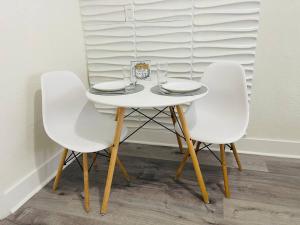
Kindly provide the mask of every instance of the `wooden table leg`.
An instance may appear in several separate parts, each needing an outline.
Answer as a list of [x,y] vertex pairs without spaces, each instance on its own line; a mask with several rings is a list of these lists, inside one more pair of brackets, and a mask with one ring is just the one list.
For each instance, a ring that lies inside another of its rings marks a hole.
[[115,121],[119,120],[118,119],[119,113],[119,108],[117,108],[116,111],[115,117]]
[[200,187],[202,193],[203,201],[206,203],[210,202],[209,201],[209,199],[205,184],[203,178],[199,164],[192,142],[186,120],[185,119],[182,109],[178,104],[176,107],[179,117],[183,130],[184,135],[188,146],[188,151],[191,157],[196,175],[199,187]]
[[105,214],[107,211],[108,204],[111,188],[112,181],[116,162],[121,133],[124,119],[124,108],[118,108],[117,111],[117,125],[115,130],[115,134],[112,148],[111,149],[111,153],[109,165],[104,193],[101,210],[100,211],[101,214]]
[[57,188],[60,180],[63,168],[65,161],[68,151],[69,150],[65,148],[61,156],[61,157],[58,168],[57,172],[53,186],[52,190],[55,191],[56,191]]
[[[126,169],[124,165],[121,160],[120,160],[118,156],[117,157],[116,162],[120,168],[121,171],[127,181],[130,182],[130,178]],[[119,110],[121,109],[117,108],[115,119],[115,121],[117,121],[119,116]]]
[[[180,152],[180,153],[184,153],[183,147],[182,144],[181,138],[175,130],[176,134],[176,136]],[[176,115],[174,111],[173,107],[169,107],[169,108],[171,115],[172,122],[174,126],[175,129],[176,121]]]
[[83,153],[83,167],[84,183],[84,204],[86,212],[89,212],[90,207],[89,194],[89,174],[88,158],[87,153]]

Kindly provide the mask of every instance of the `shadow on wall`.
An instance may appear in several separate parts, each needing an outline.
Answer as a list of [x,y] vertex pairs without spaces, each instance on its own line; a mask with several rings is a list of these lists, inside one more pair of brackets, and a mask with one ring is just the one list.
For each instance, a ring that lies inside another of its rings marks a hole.
[[34,124],[34,151],[35,167],[38,173],[38,179],[39,177],[38,183],[43,184],[55,170],[56,165],[51,164],[51,159],[56,156],[58,151],[62,148],[51,140],[46,133],[43,126],[42,113],[42,103],[41,90],[37,90],[34,95],[34,114],[35,118],[37,118]]

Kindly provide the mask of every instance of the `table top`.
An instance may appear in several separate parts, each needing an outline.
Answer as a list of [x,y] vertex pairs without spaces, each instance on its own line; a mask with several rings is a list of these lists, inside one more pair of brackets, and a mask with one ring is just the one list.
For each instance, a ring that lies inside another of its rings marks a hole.
[[182,104],[192,102],[204,96],[208,93],[208,88],[207,91],[201,94],[188,96],[168,96],[160,95],[152,93],[150,89],[156,85],[157,85],[157,81],[149,81],[139,80],[138,83],[144,85],[144,90],[136,93],[124,95],[99,95],[93,94],[88,91],[86,93],[87,98],[94,103],[98,103],[117,107],[134,108],[147,108],[160,107],[173,106]]

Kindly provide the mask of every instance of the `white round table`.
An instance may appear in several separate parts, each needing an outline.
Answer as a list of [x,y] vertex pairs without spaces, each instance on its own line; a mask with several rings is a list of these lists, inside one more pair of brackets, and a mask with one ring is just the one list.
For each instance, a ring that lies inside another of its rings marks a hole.
[[[156,81],[138,81],[138,83],[143,85],[144,89],[141,91],[136,93],[123,95],[101,95],[93,94],[88,91],[85,93],[88,99],[93,102],[117,107],[116,117],[117,123],[112,147],[110,149],[110,159],[107,177],[101,210],[101,214],[105,214],[107,210],[110,193],[113,176],[118,153],[118,149],[120,141],[120,137],[124,119],[124,114],[125,108],[145,108],[168,107],[170,108],[171,116],[174,126],[176,122],[176,114],[174,108],[176,108],[185,140],[188,146],[188,151],[186,151],[182,162],[185,162],[188,157],[191,156],[198,183],[205,203],[209,203],[208,195],[199,164],[191,138],[189,132],[188,128],[182,109],[180,105],[194,101],[206,95],[208,91],[197,95],[183,96],[168,96],[156,94],[151,92],[151,88],[156,85]],[[182,145],[180,135],[176,134],[179,147],[182,152]],[[178,168],[177,172],[182,170],[180,169],[185,163],[181,163]]]

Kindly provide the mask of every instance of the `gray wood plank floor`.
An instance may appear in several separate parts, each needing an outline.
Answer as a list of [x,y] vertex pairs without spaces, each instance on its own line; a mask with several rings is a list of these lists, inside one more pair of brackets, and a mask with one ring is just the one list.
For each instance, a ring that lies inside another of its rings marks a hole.
[[182,156],[176,148],[135,144],[122,144],[120,151],[120,157],[126,166],[132,178],[130,185],[124,180],[118,168],[115,173],[109,205],[108,215],[100,216],[99,210],[104,188],[107,168],[108,164],[106,159],[102,157],[97,159],[96,167],[91,170],[90,179],[91,211],[87,214],[83,208],[83,202],[81,196],[83,185],[82,173],[75,161],[68,168],[64,170],[59,189],[56,193],[51,192],[52,181],[34,196],[16,212],[0,222],[1,225],[89,225],[99,224],[108,225],[142,225],[158,224],[162,225],[205,224],[234,225],[240,224],[249,225],[273,225],[300,224],[300,160],[240,154],[241,159],[244,169],[241,173],[237,169],[232,153],[227,153],[230,186],[232,195],[230,199],[223,198],[223,181],[222,172],[218,162],[208,151],[199,152],[198,156],[209,194],[211,203],[206,205],[201,201],[201,197],[191,162],[186,165],[182,178],[178,181],[174,180],[175,171]]

